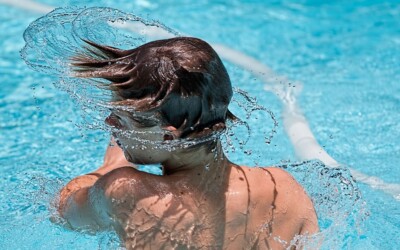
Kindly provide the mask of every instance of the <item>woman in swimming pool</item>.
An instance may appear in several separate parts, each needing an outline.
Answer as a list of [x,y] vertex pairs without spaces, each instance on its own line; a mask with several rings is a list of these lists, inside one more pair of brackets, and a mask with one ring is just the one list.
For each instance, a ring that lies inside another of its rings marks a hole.
[[[235,165],[225,157],[217,132],[224,130],[226,119],[236,119],[227,108],[232,96],[231,83],[226,70],[216,52],[205,42],[195,38],[183,37],[151,42],[131,50],[122,50],[89,42],[88,53],[73,57],[76,77],[101,78],[110,81],[109,88],[113,95],[111,115],[105,121],[114,128],[113,136],[119,146],[115,145],[113,139],[106,152],[103,166],[91,173],[76,177],[63,188],[60,193],[59,212],[71,228],[96,231],[110,229],[116,230],[128,249],[175,249],[244,249],[248,248],[265,249],[283,249],[295,244],[297,235],[311,235],[319,230],[313,204],[301,186],[286,172],[277,168],[254,168]],[[160,163],[163,170],[162,177],[136,170],[134,164],[149,164]],[[191,146],[178,146],[186,142],[191,142]]]

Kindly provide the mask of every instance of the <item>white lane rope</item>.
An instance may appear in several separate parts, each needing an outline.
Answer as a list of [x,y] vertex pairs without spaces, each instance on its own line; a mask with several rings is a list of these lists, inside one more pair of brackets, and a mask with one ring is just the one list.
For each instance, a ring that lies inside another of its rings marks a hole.
[[[334,159],[320,146],[312,132],[305,117],[296,101],[296,97],[301,91],[303,85],[299,82],[291,82],[287,77],[276,74],[273,70],[257,60],[239,51],[232,49],[221,44],[212,44],[212,46],[222,58],[238,66],[251,72],[265,83],[264,90],[272,92],[279,97],[284,107],[282,113],[284,128],[295,150],[297,157],[301,160],[312,160],[317,159],[321,161],[326,165],[330,167],[337,167],[341,165]],[[386,183],[381,179],[377,177],[367,175],[357,170],[350,168],[350,172],[356,181],[369,185],[372,188],[383,191],[393,196],[396,200],[400,200],[400,184],[390,183]],[[123,24],[118,24],[119,27],[141,34],[153,39],[162,39],[174,37],[172,34],[160,28],[154,26],[150,27],[137,23],[127,23]],[[42,14],[50,12],[55,7],[28,0],[0,0],[0,3]],[[291,87],[289,83],[297,87]]]

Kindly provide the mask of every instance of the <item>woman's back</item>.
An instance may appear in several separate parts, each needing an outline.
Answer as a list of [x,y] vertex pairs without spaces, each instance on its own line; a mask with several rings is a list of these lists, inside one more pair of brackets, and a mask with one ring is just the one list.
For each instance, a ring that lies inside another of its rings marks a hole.
[[209,190],[199,189],[194,186],[182,175],[156,176],[138,171],[131,168],[121,168],[100,179],[98,183],[105,191],[108,206],[107,211],[114,220],[112,224],[125,242],[125,246],[129,249],[165,249],[178,248],[187,249],[191,248],[222,249],[246,249],[254,247],[264,249],[283,249],[296,242],[289,242],[298,234],[315,233],[318,229],[315,213],[311,202],[300,186],[295,182],[291,176],[282,170],[275,168],[249,168],[230,165],[228,180],[220,190]]

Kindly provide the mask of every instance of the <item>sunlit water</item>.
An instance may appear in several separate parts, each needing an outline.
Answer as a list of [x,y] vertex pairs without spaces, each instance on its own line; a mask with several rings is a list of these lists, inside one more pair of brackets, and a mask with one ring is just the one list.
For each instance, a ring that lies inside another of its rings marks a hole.
[[[399,33],[395,21],[399,19],[399,5],[369,3],[320,5],[316,2],[300,4],[277,3],[269,6],[261,3],[221,5],[208,3],[182,6],[170,3],[162,5],[141,1],[121,3],[140,16],[146,17],[143,22],[157,26],[161,23],[146,20],[148,15],[183,33],[199,37],[211,42],[222,43],[252,55],[278,71],[304,83],[301,104],[319,141],[329,153],[345,165],[382,178],[388,182],[399,182],[400,177],[396,167],[399,156],[399,86],[395,79],[399,79],[398,60]],[[105,22],[116,17],[108,11],[92,12],[84,16],[84,22],[77,22],[74,34],[68,26],[74,11],[63,12],[63,17],[42,19],[37,31],[29,30],[33,36],[43,39],[37,41],[33,56],[41,72],[36,72],[26,67],[19,57],[18,51],[23,48],[22,32],[37,16],[1,5],[0,28],[8,31],[1,33],[0,87],[1,141],[0,159],[2,178],[0,185],[0,245],[2,249],[25,249],[118,248],[118,238],[109,231],[95,236],[68,231],[51,223],[49,219],[53,211],[52,203],[60,187],[74,176],[91,171],[101,164],[102,155],[107,144],[108,134],[101,122],[106,114],[99,104],[108,95],[90,94],[95,86],[66,77],[69,73],[65,59],[79,47],[80,41],[72,37],[89,38],[119,47],[136,46],[146,41],[143,36],[133,37],[126,33],[116,33],[112,26],[106,26]],[[298,163],[281,125],[279,101],[270,93],[263,91],[263,85],[249,73],[226,62],[233,85],[237,88],[231,108],[234,113],[248,123],[250,128],[239,124],[226,134],[225,146],[231,160],[242,165],[278,165],[292,173],[312,197],[318,213],[325,249],[395,249],[398,244],[396,236],[400,234],[399,203],[389,196],[363,185],[357,186],[345,168],[330,169],[317,162]],[[246,100],[243,89],[258,100]],[[40,50],[40,44],[56,50]],[[156,172],[157,168],[143,167],[147,171]],[[50,57],[52,61],[39,61]],[[241,141],[248,141],[242,148]],[[51,65],[47,69],[40,65]]]

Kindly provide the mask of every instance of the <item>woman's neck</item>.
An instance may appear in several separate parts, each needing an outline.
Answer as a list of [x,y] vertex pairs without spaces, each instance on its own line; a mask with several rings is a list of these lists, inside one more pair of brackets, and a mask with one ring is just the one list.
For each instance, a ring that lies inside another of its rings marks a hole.
[[187,150],[183,152],[172,154],[170,159],[162,164],[164,175],[179,179],[180,181],[185,181],[187,185],[194,186],[197,188],[202,188],[202,186],[217,188],[219,186],[225,186],[226,181],[228,180],[227,176],[230,171],[231,164],[225,155],[222,148],[220,141],[217,141],[214,149],[210,150],[205,146],[195,150]]

